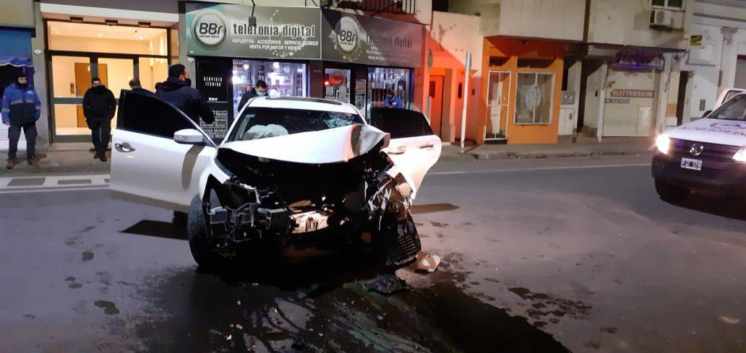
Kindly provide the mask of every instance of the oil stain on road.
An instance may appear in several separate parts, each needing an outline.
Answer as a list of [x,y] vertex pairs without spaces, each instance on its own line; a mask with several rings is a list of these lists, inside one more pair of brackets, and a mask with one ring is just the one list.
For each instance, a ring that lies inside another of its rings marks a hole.
[[[149,305],[148,316],[134,318],[137,336],[142,341],[133,349],[143,351],[178,352],[479,352],[565,352],[569,351],[550,335],[531,325],[523,318],[511,316],[506,312],[466,294],[452,282],[437,282],[426,288],[412,288],[389,295],[384,295],[367,289],[366,284],[376,280],[381,275],[354,255],[344,258],[336,257],[291,265],[266,265],[256,264],[239,274],[210,274],[197,272],[192,268],[182,268],[152,276],[138,292]],[[255,276],[245,275],[250,270]]]

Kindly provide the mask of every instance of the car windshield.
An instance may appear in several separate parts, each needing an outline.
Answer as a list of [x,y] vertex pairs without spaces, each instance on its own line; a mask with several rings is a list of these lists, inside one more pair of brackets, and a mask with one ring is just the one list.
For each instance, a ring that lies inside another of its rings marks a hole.
[[291,109],[261,108],[246,108],[231,135],[229,141],[245,141],[306,132],[317,131],[364,123],[361,117],[356,114],[322,111]]
[[706,117],[712,119],[729,120],[746,121],[746,94],[742,94],[734,97],[726,101],[723,105],[713,112]]

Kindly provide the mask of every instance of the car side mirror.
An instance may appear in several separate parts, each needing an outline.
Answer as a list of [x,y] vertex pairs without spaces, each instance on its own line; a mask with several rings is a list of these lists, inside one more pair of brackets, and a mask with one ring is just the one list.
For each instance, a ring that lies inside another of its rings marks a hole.
[[382,147],[380,148],[384,149],[388,147],[389,147],[391,139],[391,134],[389,133],[384,133],[383,142]]
[[195,129],[182,129],[174,133],[174,141],[181,144],[198,145],[205,144],[205,139],[202,133]]

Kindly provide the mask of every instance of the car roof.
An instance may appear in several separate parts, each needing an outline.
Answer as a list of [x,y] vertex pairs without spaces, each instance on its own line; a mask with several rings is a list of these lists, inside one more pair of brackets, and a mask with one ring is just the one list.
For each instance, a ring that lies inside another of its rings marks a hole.
[[353,105],[333,100],[308,97],[256,97],[249,102],[248,106],[254,108],[298,109],[303,110],[325,111],[353,114],[359,114]]

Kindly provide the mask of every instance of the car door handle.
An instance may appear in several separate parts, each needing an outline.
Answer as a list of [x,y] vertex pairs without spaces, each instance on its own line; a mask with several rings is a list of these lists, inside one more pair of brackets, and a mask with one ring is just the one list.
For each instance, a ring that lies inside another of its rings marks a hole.
[[135,150],[129,143],[125,142],[123,143],[115,143],[114,146],[116,150],[123,153],[127,153],[134,152]]
[[426,144],[424,145],[420,145],[419,148],[422,149],[431,149],[435,147],[434,144]]

